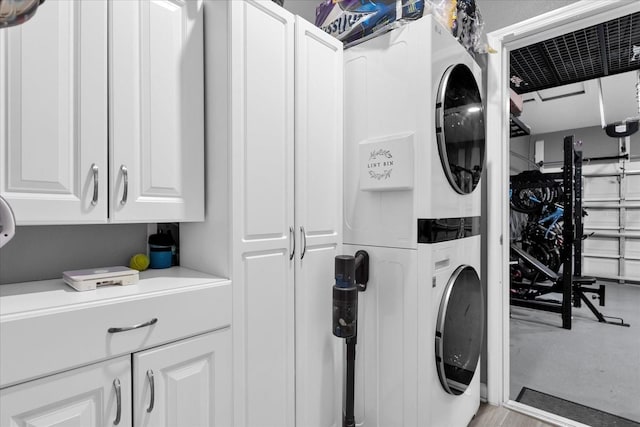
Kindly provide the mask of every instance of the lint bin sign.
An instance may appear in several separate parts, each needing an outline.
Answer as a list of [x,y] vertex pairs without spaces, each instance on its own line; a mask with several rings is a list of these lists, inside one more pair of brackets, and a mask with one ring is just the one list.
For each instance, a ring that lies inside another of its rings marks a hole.
[[367,191],[380,191],[409,190],[413,188],[414,182],[414,134],[402,134],[371,140],[360,141],[359,148],[360,190]]

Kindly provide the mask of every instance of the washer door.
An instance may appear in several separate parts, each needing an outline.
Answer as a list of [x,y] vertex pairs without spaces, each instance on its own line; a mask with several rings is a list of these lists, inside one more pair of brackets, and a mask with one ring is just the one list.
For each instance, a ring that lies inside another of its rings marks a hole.
[[456,395],[462,394],[468,387],[473,377],[477,367],[482,345],[484,320],[483,295],[480,279],[475,269],[467,265],[462,265],[456,269],[447,284],[440,304],[435,335],[435,354],[438,376],[443,387],[448,393]]
[[444,171],[450,184],[457,193],[464,194],[471,193],[478,184],[484,166],[485,140],[484,110],[479,89],[472,71],[465,64],[456,64],[447,69],[441,81],[436,102],[436,132],[439,154]]

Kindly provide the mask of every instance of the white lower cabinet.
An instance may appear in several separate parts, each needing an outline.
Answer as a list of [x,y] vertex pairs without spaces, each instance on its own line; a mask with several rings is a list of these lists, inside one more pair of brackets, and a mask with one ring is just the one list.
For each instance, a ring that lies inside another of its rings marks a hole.
[[3,389],[0,393],[0,423],[1,427],[26,426],[51,427],[55,426],[74,427],[91,427],[116,425],[124,427],[132,425],[131,409],[131,364],[129,355],[98,363]]
[[228,427],[233,425],[232,380],[232,337],[231,320],[232,288],[230,280],[179,267],[141,272],[139,281],[134,285],[101,287],[93,291],[74,292],[60,279],[4,285],[0,287],[0,427],[91,427],[95,426],[176,427]]
[[137,353],[98,363],[3,389],[0,393],[0,427],[25,426],[51,427],[56,426],[72,427],[117,426],[155,427],[168,426],[231,426],[231,330],[227,328]]
[[158,427],[163,426],[231,426],[231,334],[230,329],[226,329],[144,351],[133,355],[133,378],[134,426]]

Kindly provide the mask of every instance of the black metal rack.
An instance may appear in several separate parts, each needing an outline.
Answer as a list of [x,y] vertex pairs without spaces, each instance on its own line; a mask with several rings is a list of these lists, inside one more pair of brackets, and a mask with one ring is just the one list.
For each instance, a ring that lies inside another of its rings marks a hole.
[[[572,307],[580,307],[584,302],[600,322],[628,326],[622,319],[602,315],[585,294],[590,293],[595,294],[594,298],[598,298],[600,307],[605,305],[605,287],[601,284],[596,288],[588,287],[596,283],[596,279],[591,277],[583,277],[581,264],[583,235],[582,180],[582,158],[581,143],[574,143],[574,136],[566,136],[564,140],[564,158],[562,171],[554,173],[537,173],[544,178],[544,183],[526,182],[532,178],[530,174],[521,174],[512,177],[512,186],[519,188],[528,185],[559,185],[562,190],[561,204],[563,209],[562,243],[560,249],[561,266],[562,272],[560,276],[523,249],[513,245],[511,251],[513,256],[537,272],[536,277],[540,276],[551,285],[536,283],[536,278],[527,283],[512,280],[511,287],[532,290],[535,296],[553,292],[562,294],[562,302],[545,301],[511,295],[511,305],[542,310],[561,314],[563,328],[572,329]],[[609,322],[607,318],[616,319],[616,322]]]

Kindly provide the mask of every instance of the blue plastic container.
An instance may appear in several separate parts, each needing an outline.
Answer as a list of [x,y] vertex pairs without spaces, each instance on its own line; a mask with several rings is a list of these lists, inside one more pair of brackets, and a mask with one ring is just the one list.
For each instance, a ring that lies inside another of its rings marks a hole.
[[154,245],[150,244],[149,247],[150,268],[156,269],[167,268],[171,267],[172,263],[172,246],[168,246]]

